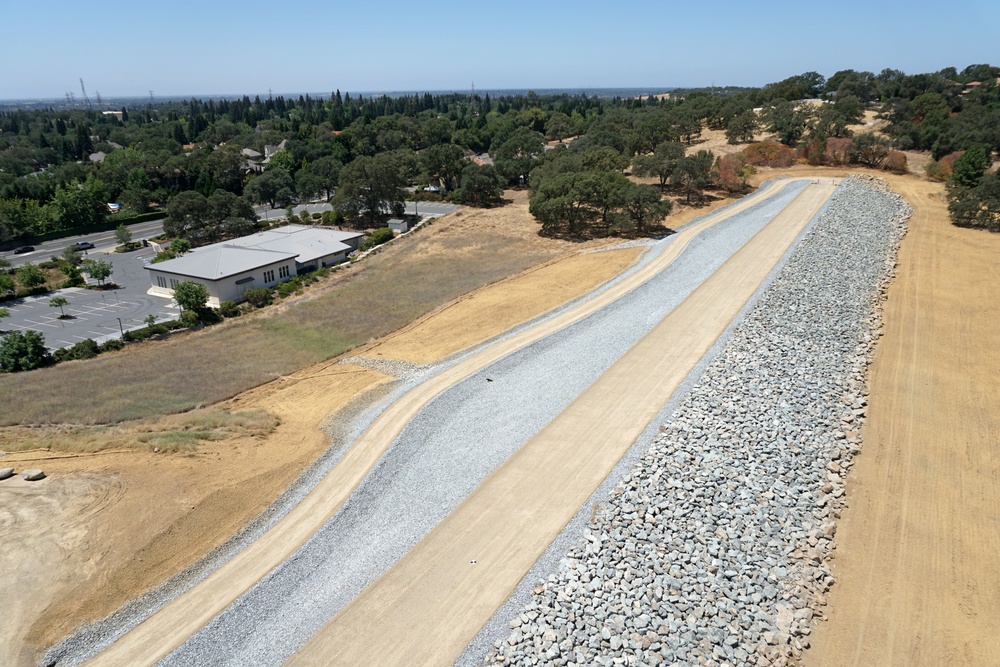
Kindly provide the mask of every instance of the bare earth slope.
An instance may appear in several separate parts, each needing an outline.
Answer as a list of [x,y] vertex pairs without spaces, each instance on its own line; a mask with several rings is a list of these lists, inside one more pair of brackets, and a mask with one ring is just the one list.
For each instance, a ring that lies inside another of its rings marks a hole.
[[891,287],[883,316],[885,328],[871,371],[868,421],[863,431],[864,446],[846,490],[849,506],[839,525],[834,573],[839,581],[830,595],[829,621],[818,625],[804,663],[818,667],[849,665],[1000,665],[1000,584],[1000,411],[996,402],[1000,379],[1000,236],[954,227],[949,223],[941,186],[914,179],[890,178],[892,187],[909,201],[915,211],[900,250],[897,276]]

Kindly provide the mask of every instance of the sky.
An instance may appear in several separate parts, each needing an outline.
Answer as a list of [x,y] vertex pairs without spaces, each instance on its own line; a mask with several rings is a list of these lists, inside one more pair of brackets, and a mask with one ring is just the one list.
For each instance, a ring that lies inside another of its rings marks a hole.
[[1000,65],[1000,52],[993,32],[1000,23],[1000,1],[978,0],[887,2],[883,0],[823,2],[800,1],[686,0],[541,0],[404,2],[400,1],[215,0],[97,4],[63,0],[0,0],[3,28],[0,43],[0,99],[62,98],[68,90],[79,96],[82,77],[90,97],[157,96],[318,93],[343,92],[464,90],[557,88],[758,86],[811,70],[828,77],[842,68],[878,72],[887,67],[917,73],[981,63]]

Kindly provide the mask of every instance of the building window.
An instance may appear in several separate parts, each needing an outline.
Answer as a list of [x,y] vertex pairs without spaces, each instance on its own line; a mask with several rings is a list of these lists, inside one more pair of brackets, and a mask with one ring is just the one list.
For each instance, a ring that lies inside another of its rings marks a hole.
[[166,288],[167,286],[167,281],[165,277],[161,276],[157,276],[157,283],[158,287],[162,288]]
[[288,278],[290,274],[289,267],[287,266],[280,266],[279,269],[279,278]]
[[264,273],[264,282],[269,283],[274,282],[275,278],[275,274],[273,270],[265,270]]
[[170,289],[174,289],[179,282],[177,279],[170,278]]

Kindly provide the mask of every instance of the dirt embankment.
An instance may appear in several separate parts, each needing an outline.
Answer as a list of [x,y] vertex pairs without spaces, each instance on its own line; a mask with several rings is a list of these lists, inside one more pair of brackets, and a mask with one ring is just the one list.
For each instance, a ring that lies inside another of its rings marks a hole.
[[804,664],[819,667],[850,665],[1000,665],[1000,635],[996,631],[1000,610],[1000,518],[1000,408],[1000,353],[1000,235],[950,225],[941,185],[911,178],[888,177],[893,188],[907,199],[915,211],[899,253],[897,275],[890,288],[884,312],[884,329],[871,370],[868,420],[863,430],[864,445],[847,484],[848,508],[839,525],[834,573],[838,581],[829,598],[828,621],[817,625]]

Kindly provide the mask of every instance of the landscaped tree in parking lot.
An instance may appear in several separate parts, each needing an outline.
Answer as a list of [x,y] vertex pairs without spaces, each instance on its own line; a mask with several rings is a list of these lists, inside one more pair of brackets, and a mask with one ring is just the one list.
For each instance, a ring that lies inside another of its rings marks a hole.
[[174,299],[183,310],[197,312],[203,310],[207,303],[209,296],[207,288],[202,284],[191,281],[183,281],[174,286]]
[[66,317],[64,309],[65,306],[69,305],[69,300],[61,296],[57,296],[50,299],[49,303],[50,307],[59,307],[61,312],[60,319],[65,319]]
[[87,260],[82,267],[82,271],[86,273],[92,278],[98,281],[99,285],[103,285],[105,280],[113,274],[114,268],[112,264],[104,260]]

